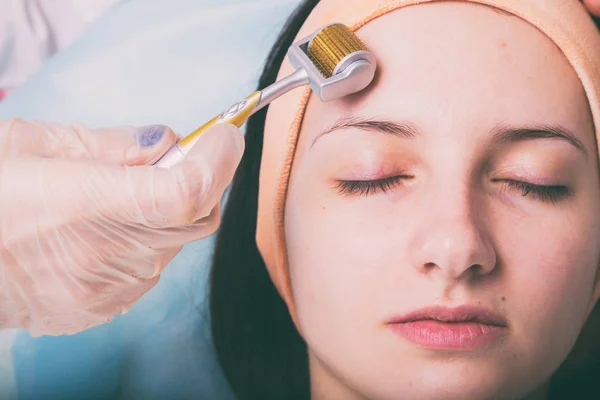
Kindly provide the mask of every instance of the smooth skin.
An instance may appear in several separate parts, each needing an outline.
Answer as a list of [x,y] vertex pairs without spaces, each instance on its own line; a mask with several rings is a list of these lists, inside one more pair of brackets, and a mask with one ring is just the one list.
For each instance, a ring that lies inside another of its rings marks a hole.
[[[569,354],[595,302],[593,296],[600,255],[600,193],[597,152],[591,115],[582,84],[560,50],[545,36],[525,21],[480,5],[442,2],[396,10],[366,25],[359,33],[380,59],[380,76],[367,93],[331,103],[310,102],[304,119],[291,176],[285,214],[285,230],[292,287],[300,331],[308,345],[313,399],[458,399],[545,399],[548,380]],[[394,317],[428,306],[470,305],[484,307],[504,316],[508,326],[502,339],[476,350],[438,351],[416,345],[395,333],[387,323]],[[386,121],[385,129],[363,121]],[[546,134],[522,135],[528,129]]]
[[583,2],[591,14],[595,15],[600,17],[600,0],[583,0]]

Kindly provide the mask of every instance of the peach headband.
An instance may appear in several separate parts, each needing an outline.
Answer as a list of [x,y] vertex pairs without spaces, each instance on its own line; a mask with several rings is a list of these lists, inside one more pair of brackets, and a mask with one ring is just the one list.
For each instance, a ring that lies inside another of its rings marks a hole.
[[[307,88],[289,93],[271,105],[267,117],[267,126],[273,115],[277,115],[278,123],[276,129],[265,129],[261,169],[256,239],[259,250],[265,262],[272,281],[286,303],[293,318],[297,323],[289,278],[283,222],[288,182],[304,112],[312,91]],[[597,131],[600,125],[600,36],[594,23],[578,0],[461,0],[495,7],[522,18],[547,35],[562,50],[580,78],[586,91]],[[296,40],[306,36],[329,23],[338,22],[346,24],[354,31],[380,16],[402,7],[445,0],[324,0],[317,5],[301,29]],[[281,68],[279,78],[292,73],[293,68],[286,59]],[[600,285],[596,285],[596,300],[600,294]],[[288,126],[287,135],[283,133]]]

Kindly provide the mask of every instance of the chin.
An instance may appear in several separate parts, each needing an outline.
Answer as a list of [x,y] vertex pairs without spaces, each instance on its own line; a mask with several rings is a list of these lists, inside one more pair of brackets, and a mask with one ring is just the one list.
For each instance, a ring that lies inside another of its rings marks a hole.
[[[394,381],[402,384],[389,387],[384,392],[380,389],[385,387],[385,383],[380,380],[377,385],[373,385],[374,394],[366,397],[381,400],[410,400],[414,399],[425,400],[525,400],[543,384],[530,375],[530,379],[514,375],[510,368],[499,370],[497,365],[483,366],[477,363],[456,363],[449,361],[413,369],[415,375],[408,377],[404,375],[403,379]],[[394,378],[386,381],[393,382]]]
[[481,381],[474,377],[470,382],[449,382],[445,384],[441,381],[436,385],[429,386],[429,385],[415,383],[410,387],[403,387],[378,396],[370,397],[379,400],[411,400],[415,399],[424,400],[524,400],[536,389],[530,387],[526,388],[513,386],[510,383],[489,385],[489,382]]

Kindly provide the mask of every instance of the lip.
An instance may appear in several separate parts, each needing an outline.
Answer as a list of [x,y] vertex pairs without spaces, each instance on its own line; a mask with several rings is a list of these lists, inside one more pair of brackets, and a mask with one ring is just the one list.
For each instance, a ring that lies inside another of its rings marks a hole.
[[431,349],[446,350],[461,350],[465,351],[474,350],[492,345],[506,335],[508,326],[504,317],[488,309],[470,306],[461,306],[456,308],[438,307],[430,307],[415,311],[408,314],[392,318],[388,323],[390,329],[405,339],[420,347]]

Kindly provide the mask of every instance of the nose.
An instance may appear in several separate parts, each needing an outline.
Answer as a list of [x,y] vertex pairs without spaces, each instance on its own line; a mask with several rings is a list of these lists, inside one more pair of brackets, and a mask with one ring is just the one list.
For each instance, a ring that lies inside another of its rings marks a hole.
[[486,229],[485,216],[481,210],[477,210],[465,196],[458,201],[442,201],[428,207],[426,220],[419,227],[410,245],[411,261],[418,271],[426,274],[439,273],[447,280],[458,280],[465,277],[471,278],[484,276],[491,273],[495,269],[497,262],[496,253]]

